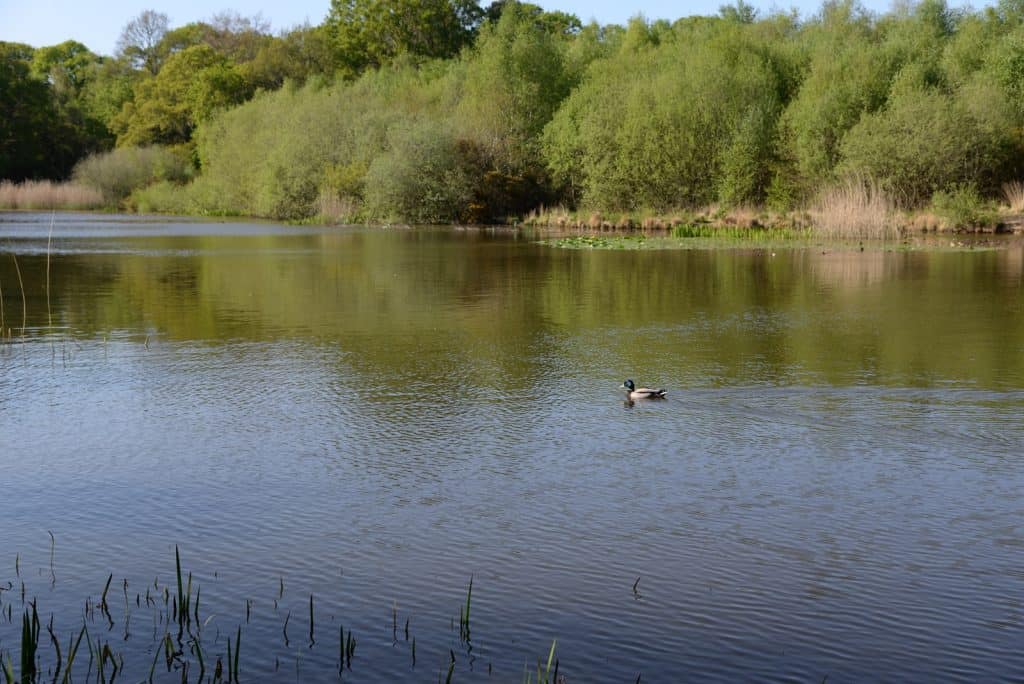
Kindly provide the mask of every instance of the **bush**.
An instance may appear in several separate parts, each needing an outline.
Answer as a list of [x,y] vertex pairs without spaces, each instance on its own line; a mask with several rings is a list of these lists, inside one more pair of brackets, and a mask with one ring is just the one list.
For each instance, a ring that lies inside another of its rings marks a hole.
[[183,215],[198,213],[196,204],[189,197],[189,187],[166,181],[161,181],[134,191],[128,200],[128,204],[136,211],[140,213],[153,213]]
[[419,118],[439,122],[451,113],[440,109],[440,101],[447,88],[445,65],[422,65],[417,68],[397,65],[368,73],[353,83],[341,83],[325,88],[315,82],[301,88],[287,88],[261,95],[241,106],[217,115],[201,126],[197,135],[197,149],[203,174],[197,182],[195,198],[204,211],[215,213],[235,212],[281,219],[303,219],[322,213],[324,207],[344,206],[346,216],[362,213],[364,178],[373,161],[388,150],[389,128],[408,125]]
[[1021,151],[1015,142],[1014,123],[1001,96],[991,88],[967,89],[954,97],[938,91],[909,91],[896,97],[884,111],[866,115],[846,136],[842,145],[842,161],[838,171],[873,177],[905,206],[916,207],[926,203],[935,192],[951,188],[957,184],[974,183],[979,191],[996,195],[1002,182],[1013,177],[1015,163]]
[[684,25],[655,45],[643,44],[592,64],[582,84],[569,96],[545,130],[542,147],[554,180],[568,186],[570,196],[581,196],[582,206],[606,211],[629,210],[645,207],[660,210],[707,204],[721,198],[731,205],[763,201],[770,180],[765,170],[771,164],[785,83],[779,67],[786,60],[772,52],[749,26],[719,21],[706,25]]
[[77,164],[73,172],[74,181],[100,191],[107,202],[116,203],[127,197],[134,191],[160,181],[183,182],[190,177],[190,165],[183,153],[160,147],[142,147],[138,148],[121,148],[108,152],[91,155]]
[[366,206],[371,216],[380,219],[400,219],[418,223],[438,223],[458,220],[468,206],[473,195],[473,181],[460,165],[454,137],[450,132],[446,133],[439,124],[425,122],[419,124],[396,126],[389,133],[389,151],[376,158],[370,166],[366,180]]
[[960,184],[948,190],[942,190],[935,193],[931,199],[932,211],[937,215],[945,219],[955,228],[982,227],[994,227],[998,222],[998,216],[994,207],[982,198],[975,186],[968,184]]

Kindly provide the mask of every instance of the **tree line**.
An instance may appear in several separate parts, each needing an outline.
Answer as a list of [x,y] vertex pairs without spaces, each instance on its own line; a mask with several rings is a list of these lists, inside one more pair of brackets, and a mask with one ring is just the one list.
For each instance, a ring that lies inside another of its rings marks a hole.
[[850,178],[868,179],[906,209],[927,206],[936,196],[967,192],[990,198],[1024,173],[1024,1],[1006,0],[981,10],[956,9],[939,0],[900,4],[884,15],[873,14],[853,0],[829,0],[811,18],[777,12],[762,16],[742,0],[712,16],[652,22],[636,16],[626,26],[585,24],[572,15],[510,0],[483,7],[474,0],[334,0],[323,23],[271,35],[264,21],[228,13],[173,29],[162,14],[146,11],[125,26],[114,57],[98,56],[76,41],[40,48],[0,43],[0,177],[13,180],[71,177],[105,189],[113,199],[141,209],[206,214],[244,214],[288,219],[401,220],[418,222],[495,221],[521,215],[542,205],[601,211],[663,211],[708,205],[765,206],[784,211],[804,206],[825,188]]

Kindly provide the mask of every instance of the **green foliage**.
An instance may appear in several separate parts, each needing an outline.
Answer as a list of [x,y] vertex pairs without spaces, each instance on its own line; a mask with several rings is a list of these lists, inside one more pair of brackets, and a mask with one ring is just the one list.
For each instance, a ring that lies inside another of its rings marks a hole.
[[433,121],[442,121],[442,103],[448,88],[448,71],[443,68],[416,68],[396,66],[368,74],[354,83],[341,83],[326,89],[312,82],[301,88],[287,88],[260,96],[242,106],[219,114],[201,127],[197,135],[197,151],[203,174],[190,193],[205,211],[216,213],[236,212],[280,218],[305,218],[317,213],[316,203],[322,192],[341,200],[361,204],[363,200],[363,177],[375,158],[388,151],[388,129],[428,115]]
[[992,86],[980,86],[952,96],[933,90],[910,90],[898,94],[886,109],[863,117],[844,139],[842,147],[843,160],[838,169],[840,173],[872,177],[904,206],[920,206],[936,192],[964,183],[973,183],[987,193],[996,193],[1004,180],[1012,176],[1021,152],[1019,139],[1015,139],[1012,116],[1002,96]]
[[132,101],[125,103],[119,116],[113,123],[117,131],[119,145],[135,146],[155,143],[174,144],[188,142],[196,126],[217,110],[244,101],[250,94],[250,89],[235,66],[209,46],[202,44],[189,47],[170,56],[155,77],[146,79],[136,84]]
[[849,1],[825,6],[820,18],[806,29],[804,38],[809,56],[805,76],[798,93],[785,110],[780,122],[784,155],[792,160],[794,170],[805,186],[816,186],[823,179],[829,179],[839,159],[842,140],[847,131],[855,125],[865,113],[873,112],[884,105],[896,66],[888,53],[879,46],[877,36],[868,16]]
[[572,82],[566,70],[563,44],[558,35],[550,33],[531,8],[515,2],[506,2],[499,22],[484,26],[474,52],[468,57],[458,114],[460,129],[488,155],[494,168],[502,172],[519,172],[535,163],[539,155],[539,135],[571,88]]
[[104,147],[106,142],[105,130],[96,120],[88,116],[78,99],[93,57],[82,46],[71,42],[39,51],[25,45],[0,42],[0,171],[0,178],[14,180],[66,177],[76,160],[84,154]]
[[979,193],[976,187],[970,184],[958,184],[946,190],[939,190],[931,197],[931,208],[934,213],[947,220],[956,228],[971,227],[985,227],[994,226],[998,221],[998,215],[991,202],[985,201]]
[[869,14],[856,0],[827,0],[817,15],[804,22],[793,12],[761,15],[743,0],[721,8],[718,16],[651,22],[637,15],[624,26],[582,25],[576,16],[513,0],[496,0],[484,10],[473,0],[334,0],[323,26],[303,26],[273,37],[264,21],[227,12],[174,29],[160,13],[145,12],[124,27],[119,59],[100,58],[73,41],[41,49],[5,44],[0,51],[0,173],[15,179],[66,176],[74,160],[108,147],[115,133],[120,146],[180,145],[201,172],[189,186],[156,176],[123,185],[114,193],[139,205],[217,214],[238,213],[292,219],[329,215],[366,219],[493,221],[524,214],[542,204],[608,212],[767,204],[778,211],[800,208],[851,176],[873,184],[904,206],[923,206],[936,194],[969,184],[985,198],[1024,173],[1024,13],[1020,0],[1006,0],[981,12],[951,8],[945,0],[899,3],[886,15]]
[[31,64],[32,75],[41,80],[47,80],[57,88],[77,94],[89,79],[92,68],[100,59],[84,45],[78,42],[69,40],[53,46],[39,48],[34,51]]
[[387,153],[377,157],[370,166],[366,178],[366,202],[370,215],[384,219],[398,219],[418,223],[434,223],[451,222],[459,219],[461,209],[467,206],[472,196],[472,179],[460,165],[454,135],[438,122],[420,122],[399,125],[389,129]]
[[301,84],[313,76],[331,76],[335,70],[335,57],[329,34],[324,27],[303,26],[289,32],[280,38],[268,37],[250,61],[239,63],[239,68],[248,83],[266,90],[277,90],[288,80]]
[[[592,63],[582,84],[569,97],[544,132],[544,153],[554,178],[567,186],[571,198],[593,208],[609,210],[649,207],[657,210],[708,203],[722,196],[731,202],[762,200],[770,178],[763,169],[774,149],[775,124],[785,91],[784,80],[777,65],[785,58],[773,52],[747,25],[719,20],[708,23],[684,24],[654,41],[645,38],[640,47],[629,38],[617,56]],[[637,35],[644,33],[640,26],[631,29]]]
[[137,189],[162,181],[184,182],[189,176],[189,164],[183,154],[166,148],[154,147],[119,148],[109,152],[93,155],[79,162],[74,169],[74,178],[77,182],[99,190],[108,202],[120,201]]
[[325,24],[333,38],[337,62],[346,77],[354,77],[369,67],[380,67],[403,55],[426,59],[451,57],[470,42],[482,12],[474,0],[331,0],[331,8]]

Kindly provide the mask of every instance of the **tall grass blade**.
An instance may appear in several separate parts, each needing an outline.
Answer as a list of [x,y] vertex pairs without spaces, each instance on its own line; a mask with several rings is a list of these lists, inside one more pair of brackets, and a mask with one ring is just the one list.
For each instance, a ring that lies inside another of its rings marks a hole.
[[47,626],[47,630],[55,650],[56,664],[55,663],[54,682],[55,682],[59,676],[63,665],[63,659],[59,641],[53,630],[53,615],[51,614],[50,620]]
[[70,684],[70,678],[74,661],[81,641],[86,632],[87,631],[84,625],[73,645],[70,645],[66,668],[64,673],[63,684]]
[[235,683],[239,681],[239,670],[240,648],[241,629],[240,624],[237,631],[234,658],[232,666],[234,679]]
[[[27,318],[27,303],[22,276],[16,256],[12,251],[11,255],[13,260],[21,294],[22,308],[22,318],[21,333],[24,338],[26,328]],[[16,555],[16,573],[19,577],[20,573],[19,563],[20,555]]]
[[553,640],[550,650],[545,670],[545,681],[546,683],[551,672],[551,668],[554,657],[557,641],[558,640]]
[[177,612],[179,624],[181,621],[180,613],[184,610],[185,603],[184,605],[183,584],[179,549],[177,545],[175,547],[176,570],[177,586]]
[[105,585],[105,587],[102,593],[100,603],[101,608],[105,609],[107,606],[107,601],[106,599],[112,579],[112,573],[108,575],[108,579]]

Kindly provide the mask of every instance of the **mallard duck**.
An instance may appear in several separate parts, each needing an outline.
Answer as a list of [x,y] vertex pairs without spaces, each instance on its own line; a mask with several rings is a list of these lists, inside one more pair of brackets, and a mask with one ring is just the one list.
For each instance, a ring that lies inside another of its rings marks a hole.
[[641,399],[661,399],[666,397],[667,392],[663,389],[639,388],[636,387],[632,379],[626,379],[621,387],[627,391],[628,398],[632,400]]

